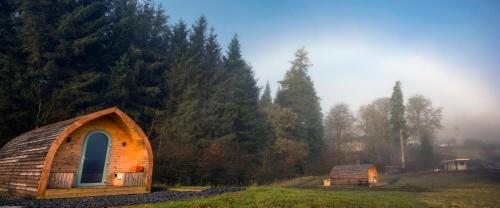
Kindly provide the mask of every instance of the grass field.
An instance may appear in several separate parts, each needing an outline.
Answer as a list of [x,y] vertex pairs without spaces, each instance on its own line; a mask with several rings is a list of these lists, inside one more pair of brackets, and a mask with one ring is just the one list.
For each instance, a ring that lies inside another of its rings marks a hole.
[[432,175],[408,175],[400,178],[397,182],[378,187],[337,187],[325,188],[321,187],[321,177],[304,177],[281,182],[268,186],[251,187],[244,191],[181,201],[176,201],[158,204],[141,205],[136,207],[410,207],[472,207],[500,207],[500,183],[477,175],[454,175],[450,176]]

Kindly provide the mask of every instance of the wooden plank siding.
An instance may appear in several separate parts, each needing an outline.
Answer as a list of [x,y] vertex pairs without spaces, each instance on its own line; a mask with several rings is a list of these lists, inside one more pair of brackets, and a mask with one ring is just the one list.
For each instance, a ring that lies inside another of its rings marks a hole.
[[57,137],[61,133],[69,126],[77,120],[75,119],[70,119],[65,121],[60,122],[39,128],[23,134],[17,137],[0,149],[0,191],[3,191],[22,196],[31,196],[36,194],[37,192],[45,158],[52,143]]
[[70,172],[71,173],[51,173],[49,179],[48,186],[49,190],[51,188],[71,188],[73,183],[74,177],[75,174]]
[[145,193],[149,192],[145,186],[125,186],[121,187],[91,187],[79,188],[57,189],[47,189],[44,198],[60,198],[77,197],[81,197],[101,195],[111,195],[130,194],[134,194]]
[[143,173],[126,173],[124,174],[123,185],[126,186],[141,186],[145,185],[144,180],[145,178]]
[[[15,138],[0,149],[0,191],[7,192],[17,195],[41,198],[46,197],[46,188],[72,188],[76,187],[77,174],[84,140],[87,135],[95,130],[102,130],[110,134],[111,146],[108,161],[108,168],[106,178],[108,182],[113,180],[116,173],[125,173],[130,172],[131,168],[138,165],[144,167],[144,172],[134,176],[134,183],[142,184],[146,191],[150,191],[152,174],[152,160],[153,156],[148,138],[137,124],[124,113],[117,108],[109,108],[104,110],[42,127],[23,134]],[[105,187],[113,186],[109,183]]]
[[371,183],[375,183],[377,179],[377,172],[375,166],[371,164],[362,164],[358,165],[341,165],[333,167],[330,173],[331,184],[340,185],[356,185],[360,183],[364,183],[368,184]]

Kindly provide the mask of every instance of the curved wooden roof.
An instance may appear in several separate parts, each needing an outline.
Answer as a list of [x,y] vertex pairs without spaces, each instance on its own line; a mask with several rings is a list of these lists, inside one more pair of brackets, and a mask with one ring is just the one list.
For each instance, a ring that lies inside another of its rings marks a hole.
[[344,165],[334,166],[332,169],[330,173],[330,178],[334,179],[337,178],[356,178],[360,177],[360,178],[368,176],[368,172],[370,168],[375,168],[375,166],[371,164],[360,164],[358,165]]
[[[104,116],[115,115],[120,119],[131,135],[136,137],[143,138],[148,149],[149,165],[150,170],[152,170],[152,153],[151,146],[147,137],[139,126],[123,112],[115,107],[114,107],[52,124],[32,130],[17,137],[6,144],[0,151],[0,191],[10,191],[25,195],[31,195],[42,196],[44,195],[53,159],[60,144],[75,130],[86,123]],[[146,184],[149,190],[151,185],[152,171],[148,171],[148,177]]]

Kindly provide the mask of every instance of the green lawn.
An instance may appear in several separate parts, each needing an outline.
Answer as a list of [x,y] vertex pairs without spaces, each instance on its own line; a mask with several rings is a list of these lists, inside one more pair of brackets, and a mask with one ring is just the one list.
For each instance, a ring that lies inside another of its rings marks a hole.
[[339,192],[299,189],[271,187],[254,187],[241,192],[224,194],[223,195],[193,199],[182,201],[169,202],[160,204],[142,205],[137,207],[267,207],[358,207],[426,207],[426,204],[415,199],[411,193],[395,192],[385,192],[383,195],[376,192]]
[[[155,204],[141,205],[136,207],[357,207],[468,207],[500,207],[500,184],[477,176],[405,176],[394,184],[378,188],[355,187],[351,190],[339,187],[335,187],[327,189],[320,187],[320,177],[311,177],[295,179],[269,186],[252,187],[240,192],[223,194],[221,195]],[[417,190],[421,192],[401,191],[391,191],[391,189],[398,190]]]
[[469,176],[429,176],[409,177],[405,177],[398,181],[394,186],[415,186],[431,190],[428,192],[423,192],[416,195],[418,199],[434,207],[469,207],[473,208],[478,207],[500,207],[500,184],[498,181],[494,181],[483,178],[479,175],[473,175]]

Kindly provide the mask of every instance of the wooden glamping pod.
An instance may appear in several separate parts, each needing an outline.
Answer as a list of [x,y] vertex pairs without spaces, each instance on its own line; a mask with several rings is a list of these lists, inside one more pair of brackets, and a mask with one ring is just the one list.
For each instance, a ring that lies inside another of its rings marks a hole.
[[359,165],[344,165],[334,166],[330,173],[330,180],[332,185],[369,185],[377,182],[377,171],[374,165],[370,164],[361,164]]
[[37,198],[54,198],[122,194],[145,193],[150,191],[152,176],[153,155],[148,138],[137,124],[118,108],[110,108],[104,110],[41,127],[20,135],[9,142],[0,150],[0,191],[22,196]]

